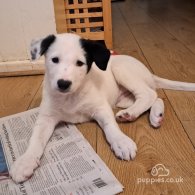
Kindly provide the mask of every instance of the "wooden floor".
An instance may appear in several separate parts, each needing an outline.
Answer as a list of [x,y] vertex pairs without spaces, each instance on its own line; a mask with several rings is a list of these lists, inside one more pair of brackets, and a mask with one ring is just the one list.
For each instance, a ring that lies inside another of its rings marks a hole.
[[[159,96],[164,99],[166,108],[164,122],[161,128],[157,130],[150,127],[148,123],[148,113],[146,113],[133,123],[124,124],[120,124],[121,130],[134,139],[138,146],[138,153],[136,159],[131,162],[127,162],[116,159],[110,149],[100,128],[94,123],[90,123],[78,125],[79,128],[100,156],[105,162],[125,188],[122,194],[127,195],[158,194],[195,195],[195,155],[194,151],[195,143],[195,92],[178,92],[180,91],[159,90]],[[160,76],[165,78],[191,82],[195,82],[195,1],[191,0],[127,0],[125,1],[112,3],[113,13],[113,26],[114,48],[118,53],[128,54],[134,56],[146,64],[151,71]],[[42,76],[30,76],[26,77],[0,78],[0,117],[24,111],[31,108],[39,106],[41,99],[41,85],[43,78]],[[170,172],[169,176],[165,176],[164,179],[174,178],[183,178],[183,182],[175,183],[156,182],[152,184],[138,183],[139,179],[151,179],[158,178],[151,175],[151,171],[152,167],[159,163],[164,165]]]

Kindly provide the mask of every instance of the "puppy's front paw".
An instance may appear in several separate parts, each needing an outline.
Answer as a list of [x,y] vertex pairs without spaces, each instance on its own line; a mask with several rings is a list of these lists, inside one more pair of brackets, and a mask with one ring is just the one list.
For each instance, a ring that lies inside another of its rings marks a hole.
[[39,166],[40,162],[40,160],[32,155],[24,154],[16,160],[12,166],[10,171],[10,175],[15,182],[18,183],[28,180],[33,174],[34,170]]
[[127,136],[126,135],[122,135],[120,136],[119,136],[113,139],[111,143],[111,148],[114,152],[117,157],[123,160],[128,160],[126,161],[133,160],[135,158],[137,150],[137,147],[134,141]]

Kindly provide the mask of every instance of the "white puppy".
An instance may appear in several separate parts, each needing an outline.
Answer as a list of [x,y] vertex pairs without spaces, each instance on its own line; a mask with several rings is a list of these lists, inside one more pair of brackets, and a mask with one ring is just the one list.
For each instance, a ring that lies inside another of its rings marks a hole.
[[63,121],[71,123],[80,123],[92,120],[96,120],[99,125],[103,130],[107,140],[116,156],[121,159],[128,160],[135,158],[137,149],[136,144],[120,130],[111,108],[115,106],[125,108],[116,114],[116,118],[120,121],[133,121],[144,112],[151,108],[150,117],[151,124],[155,127],[160,126],[164,110],[164,105],[162,100],[157,97],[156,88],[160,88],[195,91],[195,84],[172,81],[160,78],[151,74],[145,66],[135,58],[123,55],[114,55],[110,56],[110,51],[100,44],[94,41],[86,40],[76,35],[68,34],[51,35],[46,38],[31,42],[31,50],[32,60],[38,59],[41,55],[45,55],[45,65],[46,71],[44,80],[43,95],[39,116],[33,131],[28,148],[24,154],[16,160],[11,169],[10,174],[15,182],[21,182],[27,180],[38,166],[45,147],[56,125],[59,121]]

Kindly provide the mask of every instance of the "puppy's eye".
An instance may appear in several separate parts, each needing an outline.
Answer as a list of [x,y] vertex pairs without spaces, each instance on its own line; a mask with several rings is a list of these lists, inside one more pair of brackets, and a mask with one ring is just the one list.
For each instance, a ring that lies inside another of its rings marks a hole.
[[79,60],[76,62],[77,66],[81,66],[85,64],[81,61]]
[[59,58],[57,57],[53,57],[52,60],[53,63],[59,63]]

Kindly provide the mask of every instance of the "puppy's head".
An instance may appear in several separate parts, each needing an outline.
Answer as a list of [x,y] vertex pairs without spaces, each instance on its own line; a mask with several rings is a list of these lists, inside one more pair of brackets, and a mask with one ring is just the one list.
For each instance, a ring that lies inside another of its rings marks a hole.
[[52,90],[56,90],[63,93],[68,93],[75,92],[82,84],[85,78],[86,74],[88,74],[94,61],[97,67],[103,71],[105,71],[110,57],[110,51],[105,47],[101,44],[95,41],[83,39],[77,35],[68,33],[64,33],[66,34],[50,35],[45,38],[37,40],[33,40],[31,44],[31,56],[32,60],[37,60],[40,56],[45,55],[46,74],[50,85]]

